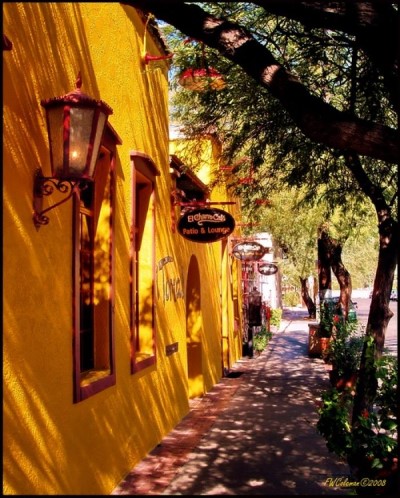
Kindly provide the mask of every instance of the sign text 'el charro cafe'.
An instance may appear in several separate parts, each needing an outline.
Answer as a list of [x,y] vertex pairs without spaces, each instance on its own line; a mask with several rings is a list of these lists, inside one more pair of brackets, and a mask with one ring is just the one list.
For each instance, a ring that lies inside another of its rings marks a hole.
[[233,231],[235,227],[235,223],[234,219],[228,212],[214,208],[202,208],[198,209],[193,209],[183,214],[178,223],[178,232],[185,238],[192,241],[205,243],[218,241],[230,235]]

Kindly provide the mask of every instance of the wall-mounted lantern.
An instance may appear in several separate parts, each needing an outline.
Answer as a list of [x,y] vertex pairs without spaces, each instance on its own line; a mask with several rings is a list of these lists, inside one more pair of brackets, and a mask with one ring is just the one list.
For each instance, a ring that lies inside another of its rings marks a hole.
[[[48,224],[49,220],[45,213],[67,201],[77,189],[83,189],[93,180],[102,138],[108,117],[113,111],[104,101],[94,99],[81,92],[82,79],[79,72],[75,90],[63,96],[41,101],[41,105],[45,108],[50,150],[51,172],[52,177],[44,177],[40,168],[35,172],[34,187],[34,209],[33,220],[37,229],[42,225]],[[55,190],[67,196],[63,199],[42,211],[43,196],[50,196]]]
[[261,259],[265,254],[269,252],[269,249],[265,247],[261,244],[257,242],[253,241],[245,241],[237,244],[233,247],[232,252],[233,256],[238,259],[242,261],[256,261]]

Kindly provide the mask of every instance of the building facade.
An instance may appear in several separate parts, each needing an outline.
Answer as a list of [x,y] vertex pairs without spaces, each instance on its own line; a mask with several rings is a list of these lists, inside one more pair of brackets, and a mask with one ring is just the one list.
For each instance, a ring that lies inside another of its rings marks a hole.
[[[153,20],[134,8],[117,3],[3,3],[3,206],[3,494],[110,494],[118,483],[189,411],[189,399],[209,391],[242,355],[240,275],[239,263],[231,256],[229,236],[205,244],[184,238],[176,226],[185,207],[176,190],[188,193],[193,186],[206,201],[218,203],[231,200],[223,187],[210,191],[206,189],[217,164],[218,149],[211,138],[204,143],[204,168],[199,177],[182,168],[185,154],[169,144],[168,97],[168,52]],[[58,189],[47,195],[37,189],[37,178],[51,178],[49,147],[62,147],[62,138],[49,144],[43,101],[72,92],[77,79],[76,89],[108,105],[111,110],[93,163],[95,180],[73,189],[68,199]],[[235,218],[240,215],[235,204],[218,205]]]

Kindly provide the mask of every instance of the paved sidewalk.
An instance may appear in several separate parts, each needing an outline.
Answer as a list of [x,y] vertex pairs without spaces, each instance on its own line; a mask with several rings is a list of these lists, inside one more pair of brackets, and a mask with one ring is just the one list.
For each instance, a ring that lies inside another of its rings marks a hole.
[[241,359],[234,366],[229,377],[224,377],[205,397],[191,401],[191,411],[161,443],[129,473],[112,494],[119,495],[347,495],[349,490],[327,485],[329,478],[348,476],[348,467],[326,449],[325,441],[316,431],[317,414],[316,407],[321,391],[330,385],[323,361],[317,358],[309,358],[307,354],[309,320],[305,311],[301,309],[285,309],[280,331],[274,333],[267,348],[259,357]]

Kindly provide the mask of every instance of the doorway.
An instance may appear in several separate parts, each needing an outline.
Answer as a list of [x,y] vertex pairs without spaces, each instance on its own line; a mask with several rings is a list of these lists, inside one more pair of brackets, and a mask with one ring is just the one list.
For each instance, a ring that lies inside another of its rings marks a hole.
[[190,260],[187,278],[186,301],[186,331],[187,353],[188,391],[189,398],[201,397],[204,393],[204,382],[202,365],[203,361],[203,323],[201,305],[201,291],[199,265],[196,257],[192,255]]

